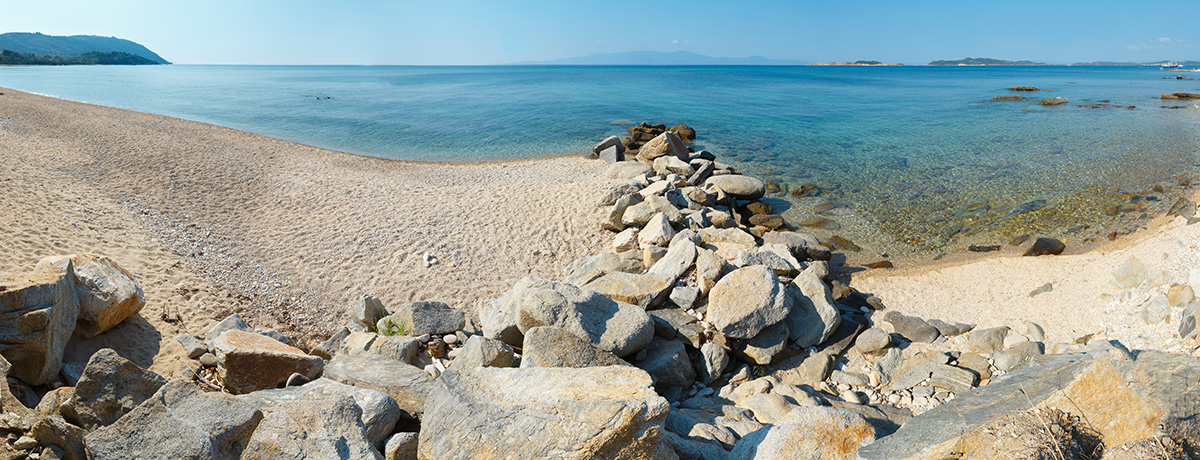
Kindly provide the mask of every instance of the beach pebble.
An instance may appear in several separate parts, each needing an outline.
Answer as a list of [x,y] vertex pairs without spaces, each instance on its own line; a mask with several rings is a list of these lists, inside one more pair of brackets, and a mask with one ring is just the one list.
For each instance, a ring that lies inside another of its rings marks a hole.
[[857,392],[853,391],[846,391],[841,394],[844,401],[854,404],[862,404],[863,402],[861,396],[859,396]]
[[211,353],[205,353],[199,357],[199,361],[203,366],[210,367],[215,367],[218,363],[217,357]]
[[438,378],[441,374],[441,370],[434,364],[429,364],[424,367],[425,372],[434,378]]
[[431,339],[431,338],[430,334],[423,334],[418,337],[418,341],[422,343],[428,343]]
[[459,340],[457,336],[453,334],[449,334],[442,337],[443,342],[444,342],[449,345],[457,344]]

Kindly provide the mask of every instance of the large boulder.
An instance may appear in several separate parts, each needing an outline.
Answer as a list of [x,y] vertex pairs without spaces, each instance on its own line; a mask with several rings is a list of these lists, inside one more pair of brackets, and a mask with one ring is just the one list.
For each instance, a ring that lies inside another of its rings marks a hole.
[[70,259],[74,267],[75,288],[80,307],[76,328],[83,337],[92,337],[115,326],[140,311],[145,304],[144,294],[139,284],[129,272],[121,268],[112,260],[106,257],[88,253],[66,256],[53,256],[38,261],[38,268],[50,264],[61,265],[63,259]]
[[63,460],[87,460],[87,454],[83,439],[88,432],[84,429],[67,422],[64,418],[58,415],[52,415],[44,418],[35,423],[30,429],[28,435],[34,439],[41,446],[60,449],[63,454],[59,457]]
[[683,239],[672,241],[665,256],[650,267],[647,273],[663,276],[671,280],[672,283],[689,269],[695,261],[698,253],[697,246],[691,240]]
[[650,374],[654,381],[656,388],[682,387],[687,388],[695,381],[696,373],[683,341],[677,340],[666,340],[656,336],[648,348],[645,359],[632,362],[634,365]]
[[188,381],[176,380],[163,386],[157,393],[113,424],[93,431],[84,438],[90,460],[98,460],[139,458],[212,459],[238,459],[255,429],[263,419],[262,412],[236,397],[220,393],[204,393]]
[[13,394],[9,385],[7,377],[12,365],[0,354],[0,413],[12,413],[22,418],[31,419],[36,416],[35,412],[27,407]]
[[787,344],[789,337],[789,321],[781,321],[764,329],[752,339],[735,341],[734,348],[737,352],[750,361],[760,365],[770,364],[776,355],[780,353]]
[[727,174],[709,177],[705,182],[705,189],[712,189],[718,188],[731,197],[740,200],[756,200],[762,198],[765,192],[765,184],[760,180],[749,176],[732,174]]
[[335,399],[351,397],[360,410],[359,420],[368,440],[373,444],[382,443],[390,435],[401,416],[400,408],[394,399],[380,391],[343,384],[327,378],[321,378],[303,385],[258,391],[238,397],[267,412],[280,405],[293,402]]
[[649,165],[636,161],[618,161],[611,164],[606,171],[606,176],[611,179],[626,180],[639,176],[653,173],[653,168]]
[[592,342],[602,349],[624,357],[647,346],[653,335],[653,326],[649,317],[642,308],[614,301],[598,293],[568,284],[529,278],[519,280],[510,293],[510,301],[517,313],[519,330],[523,333],[540,326],[556,326]]
[[429,399],[419,438],[419,458],[456,459],[492,458],[521,459],[617,459],[650,458],[659,447],[663,423],[669,408],[666,400],[656,394],[651,387],[651,378],[643,371],[627,366],[584,368],[480,368],[469,371],[448,371],[442,375]]
[[874,429],[858,414],[844,410],[822,407],[798,407],[791,411],[774,425],[768,426],[751,433],[740,439],[729,454],[731,460],[849,459],[858,459],[857,452],[860,446],[874,441]]
[[214,341],[220,336],[226,332],[232,330],[237,330],[247,332],[254,332],[253,328],[250,327],[239,314],[234,313],[216,324],[206,332],[204,341],[207,346],[211,347]]
[[622,302],[637,305],[644,309],[658,304],[665,300],[675,280],[673,278],[653,273],[639,274],[634,274],[622,272],[612,272],[583,285],[583,289],[594,291],[617,302]]
[[424,410],[426,399],[433,386],[433,380],[425,371],[410,364],[373,354],[339,354],[334,357],[325,368],[324,377],[347,385],[379,391],[388,395],[398,404],[399,408],[411,416],[418,417]]
[[483,335],[489,338],[500,340],[511,346],[520,346],[523,340],[523,334],[518,325],[518,304],[513,303],[512,291],[508,291],[500,298],[482,302],[479,312]]
[[62,363],[62,355],[74,329],[79,311],[79,302],[76,294],[72,263],[69,258],[56,263],[44,265],[30,272],[0,275],[0,354],[12,365],[8,375],[33,385],[50,383],[58,373]]
[[367,331],[374,331],[377,323],[380,319],[387,315],[387,311],[380,300],[370,295],[364,295],[352,310],[352,320]]
[[1200,361],[1186,355],[1175,355],[1152,351],[1138,351],[1135,357],[1102,342],[1087,345],[1093,350],[1085,353],[1035,356],[1028,367],[994,378],[990,384],[958,395],[952,404],[941,405],[910,420],[894,433],[860,450],[859,455],[866,459],[887,459],[902,458],[937,459],[954,452],[966,459],[980,447],[967,442],[990,422],[1021,410],[1057,408],[1085,420],[1107,446],[1120,446],[1128,442],[1151,438],[1170,438],[1175,444],[1200,446],[1200,401],[1196,397],[1196,382],[1200,380]]
[[665,156],[673,156],[685,162],[689,159],[687,150],[683,143],[675,133],[665,132],[652,139],[640,148],[637,157],[638,161],[648,164],[653,165],[656,159]]
[[141,368],[130,361],[120,356],[111,349],[106,348],[96,351],[89,360],[74,390],[74,394],[68,403],[78,416],[84,427],[90,430],[111,424],[152,396],[169,381],[155,373]]
[[520,367],[594,367],[620,365],[629,365],[611,352],[603,351],[590,341],[578,337],[558,327],[544,326],[528,330],[524,337],[523,352]]
[[412,303],[402,308],[391,315],[393,322],[407,325],[407,335],[418,336],[425,334],[448,334],[462,329],[465,325],[465,315],[461,311],[453,309],[445,303],[432,301],[421,301]]
[[367,439],[361,419],[361,409],[349,394],[333,398],[281,401],[265,406],[262,410],[265,415],[254,432],[240,458],[255,459],[279,458],[310,459],[383,459],[382,455],[373,447],[374,442]]
[[656,246],[666,247],[669,243],[676,233],[665,213],[659,212],[654,214],[651,218],[638,233],[638,242],[641,247]]
[[756,265],[741,268],[726,275],[714,286],[709,294],[708,319],[713,326],[727,337],[741,339],[749,339],[755,337],[762,330],[785,319],[790,314],[784,287],[773,272],[765,267]]
[[840,314],[829,287],[821,280],[817,268],[813,266],[801,272],[787,288],[787,297],[790,307],[790,312],[787,318],[791,341],[801,347],[810,347],[823,343],[831,337],[841,323]]
[[282,343],[264,335],[237,330],[232,330],[224,333],[213,341],[213,348],[223,371],[224,386],[232,393],[237,394],[272,388],[285,381],[294,373],[298,373],[310,379],[316,378],[321,372],[324,366],[324,360],[318,356],[310,355],[297,348]]
[[642,273],[645,269],[639,252],[627,250],[619,253],[602,253],[578,259],[567,266],[565,270],[567,282],[577,286],[581,286],[606,274],[615,272],[636,273]]

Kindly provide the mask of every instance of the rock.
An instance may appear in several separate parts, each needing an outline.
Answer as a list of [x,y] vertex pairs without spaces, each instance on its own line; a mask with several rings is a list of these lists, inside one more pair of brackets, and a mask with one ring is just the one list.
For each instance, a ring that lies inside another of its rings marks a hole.
[[777,229],[783,227],[785,222],[782,216],[776,215],[754,215],[749,218],[749,222],[751,225],[762,226],[772,229]]
[[687,313],[683,310],[678,308],[666,308],[648,311],[654,321],[657,336],[672,340],[676,335],[681,336],[697,348],[701,346],[705,337],[704,328],[700,325],[696,316]]
[[[672,241],[665,256],[661,259],[653,264],[647,272],[649,274],[658,275],[672,283],[691,267],[698,253],[697,248],[694,242],[688,239],[684,239],[676,241]],[[690,232],[690,230],[685,230],[685,232]]]
[[685,309],[691,309],[701,294],[700,290],[698,288],[682,286],[677,286],[670,291],[669,298],[676,306]]
[[366,352],[379,355],[396,360],[411,364],[415,363],[420,346],[419,342],[415,337],[401,336],[378,336],[371,343]]
[[889,375],[889,383],[886,388],[892,391],[906,390],[922,383],[942,366],[946,366],[949,358],[946,354],[938,352],[925,352],[908,359],[898,370]]
[[1010,330],[1007,326],[998,327],[973,331],[968,338],[968,348],[972,353],[983,354],[990,354],[1002,349],[1004,340]]
[[501,341],[473,335],[463,346],[458,355],[450,365],[450,369],[468,369],[478,367],[512,367],[514,359],[514,350]]
[[354,354],[368,351],[381,336],[377,334],[368,332],[352,332],[343,341],[339,352]]
[[640,148],[637,157],[638,161],[648,164],[652,164],[656,159],[665,156],[673,156],[681,160],[685,161],[689,158],[688,153],[681,140],[673,133],[665,132],[652,139]]
[[1032,341],[1026,341],[1006,350],[997,351],[994,355],[994,366],[998,369],[1006,372],[1014,370],[1034,356],[1042,354],[1043,350],[1041,343]]
[[609,147],[598,153],[599,159],[611,165],[625,160],[624,151],[624,147],[618,143],[617,145]]
[[757,247],[754,237],[748,233],[736,228],[731,228],[719,229],[710,227],[702,229],[698,233],[703,243],[710,245],[721,243],[730,243],[742,246],[749,250]]
[[1180,285],[1176,284],[1171,286],[1166,296],[1171,307],[1187,306],[1189,304],[1196,298],[1193,288],[1188,285]]
[[691,127],[685,124],[680,124],[669,128],[669,131],[676,134],[682,141],[689,142],[695,140],[696,136],[696,131]]
[[1026,256],[1055,255],[1061,254],[1065,248],[1065,244],[1056,239],[1039,237],[1035,241],[1033,245],[1022,255]]
[[[688,177],[687,181],[689,184],[698,185],[702,184],[710,177],[711,177],[715,169],[714,163],[710,161],[705,161],[698,166],[693,165],[695,171],[692,175]],[[697,203],[704,204],[704,202],[697,201]]]
[[463,312],[456,310],[441,302],[426,301],[412,303],[402,308],[391,315],[395,322],[408,325],[408,336],[418,336],[424,334],[448,334],[462,329],[465,325],[465,317]]
[[523,333],[533,328],[543,326],[558,326],[579,337],[588,339],[602,349],[620,356],[626,356],[648,345],[653,335],[653,326],[649,317],[641,307],[615,302],[593,291],[586,290],[567,284],[526,278],[519,281],[512,290],[512,302],[518,313],[518,326]]
[[643,175],[649,174],[653,172],[653,168],[649,165],[636,161],[619,161],[611,164],[605,173],[607,178],[621,180],[626,180]]
[[196,359],[208,351],[207,350],[203,342],[199,339],[188,334],[182,334],[174,338],[184,348],[185,352],[189,359]]
[[175,380],[163,386],[150,398],[113,424],[91,432],[85,438],[89,459],[96,460],[142,458],[239,458],[255,429],[263,419],[263,414],[251,405],[232,396],[219,393],[204,393],[187,381]]
[[675,279],[652,273],[641,275],[619,272],[612,272],[582,286],[582,289],[591,290],[617,302],[622,302],[637,305],[644,309],[662,302],[667,296]]
[[[646,271],[639,252],[630,250],[619,253],[603,253],[579,259],[569,265],[565,270],[567,283],[580,286],[610,273],[619,272],[639,274]],[[636,229],[632,229],[636,233]]]
[[765,328],[753,338],[737,344],[734,349],[750,361],[760,365],[770,364],[773,358],[783,350],[788,341],[789,335],[788,321],[781,321],[775,324]]
[[837,306],[832,297],[829,287],[821,280],[816,266],[812,266],[800,273],[786,289],[789,312],[786,320],[789,326],[790,337],[794,344],[801,347],[809,347],[819,345],[829,339],[841,324],[841,318]]
[[896,311],[890,311],[884,315],[884,320],[890,323],[896,332],[910,341],[931,343],[940,336],[940,331],[920,318],[904,315]]
[[941,336],[952,337],[960,335],[970,331],[975,327],[971,324],[956,323],[954,322],[947,322],[935,319],[931,319],[926,322],[937,330]]
[[696,173],[691,165],[677,157],[669,155],[657,158],[653,162],[653,167],[656,172],[664,175],[673,174],[677,174],[685,177],[689,177]]
[[205,353],[198,358],[198,360],[201,365],[205,367],[216,367],[219,363],[218,359],[214,354],[210,353]]
[[75,388],[74,396],[69,403],[73,411],[78,415],[83,427],[91,430],[111,424],[152,396],[167,383],[166,379],[153,372],[143,369],[119,355],[111,349],[106,348],[96,351],[89,360],[81,378]]
[[1171,311],[1171,306],[1167,297],[1160,293],[1150,298],[1146,303],[1142,305],[1139,311],[1139,316],[1144,323],[1151,325],[1167,321],[1170,317]]
[[724,260],[713,251],[705,250],[698,250],[696,262],[696,273],[697,283],[702,293],[707,293],[725,273],[727,265]]
[[665,214],[661,213],[656,213],[646,224],[640,231],[638,235],[638,241],[641,247],[652,246],[666,246],[674,236],[675,232]]
[[383,392],[344,384],[324,377],[300,386],[258,391],[238,397],[265,411],[282,403],[287,403],[351,397],[360,410],[359,420],[368,440],[373,444],[382,443],[393,430],[397,422],[401,417],[401,410],[395,400]]
[[592,154],[602,156],[600,153],[609,148],[616,148],[620,153],[624,153],[625,146],[621,144],[619,136],[610,136],[592,147]]
[[646,349],[646,355],[645,359],[633,361],[634,365],[650,374],[657,388],[678,387],[689,387],[694,383],[696,375],[695,370],[687,353],[683,342],[679,340],[667,340],[655,337]]
[[658,246],[646,246],[642,251],[642,257],[643,263],[651,266],[663,258],[667,252],[666,248]]
[[638,248],[638,239],[639,229],[635,227],[629,227],[620,232],[614,237],[613,244],[613,250],[619,253],[634,250]]
[[[19,419],[34,419],[38,414],[26,407],[17,396],[12,393],[8,379],[9,372],[13,366],[0,354],[0,417],[8,413],[14,415]],[[0,418],[0,428],[6,425],[4,419]]]
[[237,330],[231,330],[222,334],[213,341],[213,349],[224,370],[223,375],[223,383],[231,393],[238,394],[276,387],[294,373],[299,373],[311,379],[320,374],[324,366],[324,360],[316,356],[309,355],[298,349],[261,335]]
[[702,357],[703,368],[701,369],[700,376],[703,383],[709,383],[719,378],[721,374],[728,365],[730,361],[728,354],[724,348],[713,343],[709,342],[702,345],[700,349]]
[[227,331],[234,330],[242,331],[250,333],[254,333],[253,329],[241,318],[239,314],[234,313],[213,326],[205,335],[204,343],[211,348],[215,339]]
[[770,425],[747,435],[740,439],[729,454],[730,459],[778,460],[807,458],[818,459],[856,459],[859,447],[874,442],[875,430],[860,416],[850,411],[821,407],[801,407],[788,414],[776,425]]
[[401,432],[393,435],[387,439],[384,451],[384,456],[385,460],[418,460],[418,433],[414,432]]
[[1061,97],[1055,97],[1053,98],[1042,99],[1038,104],[1046,106],[1066,104],[1069,101],[1065,98]]
[[642,184],[634,180],[629,180],[616,184],[610,187],[601,198],[599,201],[599,206],[611,206],[616,203],[619,199],[625,196],[637,193],[643,188]]
[[[35,411],[42,416],[61,415],[63,410],[62,406],[69,403],[74,396],[74,387],[60,387],[46,393],[35,408]],[[0,403],[0,412],[3,412],[4,404]],[[67,409],[69,414],[70,409]]]
[[325,368],[324,377],[347,385],[379,391],[388,395],[396,402],[401,410],[414,417],[418,417],[423,413],[427,397],[433,386],[433,380],[421,369],[403,362],[372,354],[344,355],[339,353]]
[[375,297],[368,295],[364,295],[352,310],[352,319],[354,323],[360,325],[367,331],[375,331],[377,322],[388,314],[382,303]]
[[52,382],[62,365],[62,356],[76,323],[80,308],[75,286],[72,262],[68,258],[58,263],[45,265],[30,272],[0,276],[0,345],[0,354],[12,365],[7,374],[33,386]]
[[741,267],[756,265],[767,267],[773,272],[781,276],[790,276],[798,271],[798,261],[795,265],[774,252],[758,249],[750,251],[738,251],[733,261],[733,265],[740,268]]
[[1181,444],[1198,445],[1200,432],[1196,424],[1200,410],[1194,397],[1194,383],[1200,376],[1200,362],[1190,356],[1166,354],[1154,351],[1139,351],[1136,358],[1114,349],[1109,351],[1039,356],[1027,367],[996,378],[988,385],[958,396],[953,403],[938,406],[912,419],[893,434],[861,449],[858,454],[865,459],[921,458],[940,458],[953,452],[967,459],[979,446],[969,443],[972,436],[987,428],[988,423],[1017,411],[1055,407],[1082,416],[1105,445],[1118,446],[1130,441],[1156,436]]
[[638,194],[630,194],[620,198],[613,204],[606,221],[601,223],[601,227],[611,231],[618,231],[626,230],[627,225],[624,221],[624,217],[627,210],[631,207],[642,202],[643,200],[642,196]]
[[54,415],[43,418],[35,423],[30,429],[28,435],[32,437],[38,445],[46,447],[56,447],[64,453],[58,457],[64,460],[87,460],[87,452],[83,441],[87,431],[69,423],[62,416]]
[[1181,317],[1179,329],[1179,334],[1182,339],[1190,339],[1196,336],[1199,331],[1196,326],[1200,315],[1200,303],[1193,302],[1186,307]]
[[600,349],[590,341],[578,337],[558,327],[547,326],[530,329],[525,335],[520,367],[568,367],[572,368],[629,365],[612,353]]
[[940,388],[955,394],[960,394],[970,391],[978,382],[978,374],[969,370],[947,365],[934,366],[929,379],[928,385],[936,388]]
[[651,125],[644,122],[630,128],[629,129],[631,139],[635,144],[640,145],[645,143],[667,130],[666,126],[661,124],[657,125]]
[[879,352],[891,345],[891,338],[890,334],[878,327],[873,327],[868,329],[858,336],[854,346],[855,350],[863,354],[871,354]]
[[622,215],[621,220],[621,224],[625,226],[633,226],[642,227],[646,225],[658,212],[651,203],[642,201],[629,206]]
[[327,360],[332,359],[333,355],[342,347],[342,341],[346,339],[350,334],[349,328],[341,328],[328,339],[326,341],[310,350],[310,354],[320,357]]
[[533,459],[558,458],[600,459],[650,458],[659,447],[663,423],[668,411],[667,401],[653,392],[649,375],[638,369],[626,366],[584,368],[481,368],[469,371],[447,371],[439,380],[429,400],[418,443],[420,458],[455,459],[482,458]]
[[816,260],[829,260],[832,256],[830,249],[824,246],[813,236],[806,234],[784,231],[768,232],[763,237],[764,243],[777,244],[782,244],[788,247],[793,253],[802,258],[810,258]]
[[350,395],[343,395],[334,398],[311,400],[277,401],[263,408],[264,417],[258,425],[242,453],[242,458],[328,458],[383,459],[366,437],[364,428],[360,419],[361,410]]
[[668,192],[674,190],[674,185],[672,181],[668,180],[657,180],[652,182],[647,186],[638,192],[637,195],[645,199],[648,199],[652,197],[663,197]]
[[756,200],[762,198],[765,192],[765,186],[763,182],[757,179],[748,176],[731,174],[732,175],[722,175],[709,177],[705,182],[705,189],[718,188],[733,198],[741,200]]
[[1166,93],[1161,96],[1161,100],[1181,100],[1196,99],[1200,99],[1200,94],[1195,93],[1183,92],[1175,92],[1171,93]]
[[748,266],[734,271],[722,277],[709,294],[708,319],[718,331],[731,338],[749,339],[754,337],[762,330],[785,319],[790,314],[784,288],[773,272],[763,266]]
[[89,253],[66,256],[54,256],[45,258],[38,262],[38,267],[49,265],[62,266],[62,260],[70,259],[74,268],[74,281],[79,307],[76,329],[83,337],[90,338],[115,326],[140,311],[145,304],[144,294],[139,284],[130,273],[120,267],[112,260],[107,257]]

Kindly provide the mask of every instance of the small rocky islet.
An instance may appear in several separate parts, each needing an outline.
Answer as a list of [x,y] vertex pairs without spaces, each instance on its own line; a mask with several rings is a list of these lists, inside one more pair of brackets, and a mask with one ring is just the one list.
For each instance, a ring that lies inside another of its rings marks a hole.
[[[391,307],[368,295],[348,307],[352,321],[323,343],[305,353],[276,331],[255,329],[234,314],[200,336],[180,335],[186,379],[169,381],[104,348],[81,367],[63,364],[62,353],[71,335],[96,336],[138,313],[146,300],[135,278],[104,256],[85,254],[46,258],[29,271],[0,277],[0,373],[0,432],[5,440],[0,456],[17,459],[200,458],[375,458],[398,459],[511,458],[635,459],[954,458],[1134,458],[1144,451],[1174,459],[1200,458],[1200,361],[1195,356],[1127,349],[1119,343],[1084,336],[1071,343],[1046,343],[1041,325],[976,329],[967,318],[919,318],[888,310],[882,299],[847,286],[836,250],[809,234],[788,231],[766,202],[764,181],[740,174],[710,152],[690,150],[691,127],[636,126],[626,140],[610,137],[593,148],[616,183],[597,200],[611,211],[600,225],[614,234],[611,248],[568,265],[560,280],[521,279],[503,296],[479,306],[478,321],[436,300]],[[1147,323],[1181,310],[1180,339],[1197,341],[1197,301],[1191,287],[1181,286],[1145,308]],[[1153,282],[1145,269],[1131,262],[1114,273],[1128,288]],[[1062,242],[1040,237],[1029,246],[1030,255],[1061,253]]]

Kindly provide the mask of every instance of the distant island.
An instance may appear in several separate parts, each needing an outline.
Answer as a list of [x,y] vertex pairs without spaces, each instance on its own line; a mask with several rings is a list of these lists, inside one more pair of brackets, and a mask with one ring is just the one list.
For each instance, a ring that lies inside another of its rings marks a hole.
[[757,56],[741,58],[707,56],[685,51],[666,52],[648,51],[632,51],[628,52],[601,54],[544,61],[520,62],[511,65],[665,65],[669,66],[694,65],[805,65],[806,61],[778,60]]
[[117,38],[86,35],[64,36],[55,36],[38,33],[0,33],[0,65],[154,65],[171,63],[144,46],[129,40]]
[[897,63],[887,63],[879,61],[869,60],[859,60],[852,62],[821,62],[808,64],[814,66],[902,66],[905,64]]
[[[1159,66],[1168,62],[1164,60],[1165,61],[1141,62],[1124,62],[1102,61],[1083,62],[1070,64],[1072,66]],[[1200,67],[1200,61],[1185,60],[1183,61],[1174,61],[1185,67]]]
[[930,66],[986,66],[990,65],[999,66],[1043,66],[1048,64],[1026,60],[1014,61],[986,58],[973,58],[967,57],[967,58],[956,60],[936,60],[929,63]]

